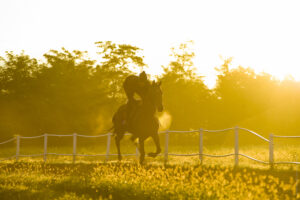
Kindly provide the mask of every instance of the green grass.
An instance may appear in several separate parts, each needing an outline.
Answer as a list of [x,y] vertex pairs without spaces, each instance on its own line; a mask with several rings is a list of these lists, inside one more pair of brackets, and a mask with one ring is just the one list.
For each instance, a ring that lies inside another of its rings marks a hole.
[[[76,157],[76,164],[72,164],[72,156],[59,156],[49,155],[45,164],[42,157],[20,158],[18,163],[11,159],[0,163],[0,199],[296,199],[297,191],[299,191],[300,166],[292,165],[277,165],[271,170],[269,165],[260,164],[240,156],[238,168],[234,167],[234,157],[218,158],[204,157],[203,164],[199,163],[199,156],[183,157],[169,156],[168,166],[163,164],[164,157],[151,158],[147,157],[144,165],[139,165],[136,156],[126,157],[120,163],[116,161],[116,156],[110,156],[108,163],[104,163],[104,157]],[[276,142],[274,148],[275,161],[298,161],[300,145]],[[106,137],[97,141],[89,140],[78,140],[77,153],[82,154],[104,154],[106,149]],[[169,153],[198,153],[198,147],[197,136],[192,140],[176,140],[170,139]],[[264,161],[268,161],[268,144],[251,145],[245,144],[241,140],[240,152]],[[48,152],[55,153],[72,153],[72,143],[67,140],[49,140]],[[216,155],[226,154],[235,152],[231,143],[222,145],[210,144],[204,145],[204,153]],[[43,153],[43,140],[33,143],[25,140],[21,142],[20,154],[32,154]],[[1,146],[0,153],[0,159],[15,154],[15,142]],[[122,153],[135,153],[135,146],[126,138],[122,143]],[[155,149],[151,140],[146,142],[146,152],[154,151]],[[112,142],[111,153],[116,153],[116,146]],[[163,137],[160,144],[164,144]]]
[[0,164],[0,195],[1,199],[109,199],[296,199],[296,188],[295,171],[291,170],[286,171],[278,170],[268,170],[248,168],[238,168],[204,165],[169,165],[165,166],[161,165],[140,165],[132,163],[84,164],[46,164],[38,162],[21,162],[17,163],[10,163]]

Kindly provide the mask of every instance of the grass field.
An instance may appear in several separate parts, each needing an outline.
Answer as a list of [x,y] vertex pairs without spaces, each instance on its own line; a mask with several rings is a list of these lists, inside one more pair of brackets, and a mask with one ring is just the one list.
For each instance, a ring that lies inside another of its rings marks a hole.
[[37,162],[21,162],[17,163],[10,163],[0,164],[0,195],[1,199],[296,199],[296,179],[294,170],[270,170],[247,168],[238,168],[204,165],[169,165],[165,166],[161,165],[147,164],[142,166],[134,163],[121,163],[95,164],[91,163],[69,164],[45,164]]
[[[164,157],[151,158],[147,157],[144,165],[138,165],[136,156],[126,157],[120,163],[116,161],[116,156],[111,156],[108,162],[104,163],[104,157],[76,157],[76,164],[72,164],[72,156],[59,156],[49,155],[45,164],[42,157],[20,158],[19,163],[12,160],[0,162],[0,199],[296,199],[300,199],[300,173],[300,166],[292,165],[276,165],[272,170],[268,165],[257,163],[246,158],[240,156],[238,168],[234,167],[234,157],[218,158],[204,157],[203,164],[199,164],[199,156],[181,157],[169,156],[168,166],[163,164]],[[275,161],[298,161],[300,146],[286,142],[277,142],[275,146]],[[94,154],[105,153],[105,138],[99,141],[85,140],[78,140],[77,154]],[[262,143],[258,145],[240,145],[240,152],[264,161],[268,161],[268,144]],[[170,140],[169,153],[198,153],[197,139],[186,141],[182,138],[180,146],[177,141]],[[49,140],[48,152],[57,153],[72,153],[72,143],[60,139],[59,141]],[[43,153],[43,146],[42,137],[41,140],[34,143],[25,140],[21,142],[20,154],[34,154]],[[204,153],[218,155],[235,152],[231,143],[227,145],[204,145]],[[0,158],[11,156],[15,154],[15,142],[0,147]],[[135,148],[126,137],[122,144],[123,153],[135,153]],[[154,150],[152,141],[146,141],[146,152]],[[116,153],[114,143],[111,147],[111,153]]]

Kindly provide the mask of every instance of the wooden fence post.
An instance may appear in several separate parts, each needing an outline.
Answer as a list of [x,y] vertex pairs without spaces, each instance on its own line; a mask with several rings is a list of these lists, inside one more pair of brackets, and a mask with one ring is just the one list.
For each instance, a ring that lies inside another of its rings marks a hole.
[[76,152],[77,138],[77,134],[75,133],[73,133],[73,164],[75,164],[76,160]]
[[168,150],[169,136],[169,131],[168,129],[165,133],[165,145],[164,160],[164,164],[167,164],[168,160]]
[[16,137],[16,161],[20,160],[19,159],[20,147],[20,137],[18,134]]
[[239,128],[237,125],[235,128],[235,165],[237,168],[239,161],[239,137],[238,132]]
[[44,135],[44,162],[46,162],[47,158],[47,137],[48,139],[47,134],[46,132]]
[[109,158],[110,147],[111,141],[111,133],[108,133],[107,138],[107,144],[106,153],[105,162],[107,162]]
[[203,161],[203,130],[202,127],[199,131],[199,156],[200,162],[202,165]]
[[274,153],[273,138],[274,138],[272,132],[269,137],[269,163],[272,169],[274,162]]

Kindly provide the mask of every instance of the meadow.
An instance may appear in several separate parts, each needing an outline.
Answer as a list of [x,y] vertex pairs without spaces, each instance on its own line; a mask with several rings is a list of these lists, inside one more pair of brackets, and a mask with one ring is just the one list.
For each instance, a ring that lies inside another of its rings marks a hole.
[[[300,199],[299,175],[300,169],[297,165],[276,165],[272,168],[266,164],[261,164],[240,156],[238,168],[234,166],[234,156],[219,158],[204,157],[202,165],[198,156],[184,157],[168,156],[168,164],[164,165],[164,159],[163,155],[156,158],[147,157],[144,165],[139,165],[136,155],[125,157],[120,163],[115,156],[110,156],[106,163],[104,157],[83,157],[77,156],[75,165],[72,161],[72,156],[62,156],[48,155],[46,164],[42,156],[32,157],[21,157],[17,163],[14,159],[0,162],[0,199]],[[197,136],[192,134],[185,136],[179,135],[170,136],[169,153],[180,153],[185,154],[198,152],[198,143]],[[275,141],[274,161],[297,161],[299,153],[299,145],[293,141]],[[92,139],[81,138],[78,142],[78,154],[104,154],[106,149],[106,138]],[[256,145],[243,142],[244,138],[240,138],[240,152],[260,160],[268,161],[268,143],[256,141]],[[209,143],[209,138],[204,138],[204,147],[203,152],[207,154],[220,155],[234,152],[231,135],[223,138],[220,134],[217,141],[222,141],[222,145]],[[48,152],[55,153],[72,153],[72,138],[51,138],[49,142]],[[34,154],[43,153],[43,137],[32,140],[21,140],[20,154]],[[0,159],[15,154],[15,142],[0,147]],[[135,148],[127,137],[123,139],[121,148],[123,153],[135,153]],[[153,143],[150,139],[146,144],[146,153],[154,150]],[[113,143],[110,150],[112,154],[117,153]],[[164,144],[164,139],[161,135],[161,144]]]
[[111,163],[81,163],[77,164],[55,163],[43,164],[45,163],[26,161],[28,162],[8,163],[0,163],[0,195],[1,199],[293,199],[300,198],[300,195],[296,196],[297,191],[296,186],[298,183],[295,178],[295,170],[269,170],[249,168],[243,167],[239,168],[227,167],[215,165],[162,165],[150,164],[140,165],[133,162]]

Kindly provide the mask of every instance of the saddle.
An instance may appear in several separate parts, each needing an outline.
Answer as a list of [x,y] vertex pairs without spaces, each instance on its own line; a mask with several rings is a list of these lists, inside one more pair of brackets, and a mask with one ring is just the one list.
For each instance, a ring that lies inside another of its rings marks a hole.
[[126,104],[126,115],[124,121],[123,121],[125,125],[129,127],[134,119],[137,113],[138,108],[141,104],[141,101],[135,100],[131,101],[127,101],[129,102]]

